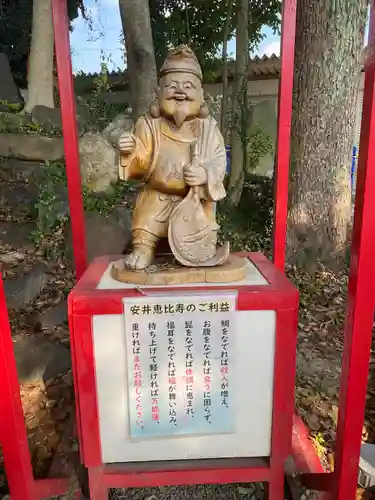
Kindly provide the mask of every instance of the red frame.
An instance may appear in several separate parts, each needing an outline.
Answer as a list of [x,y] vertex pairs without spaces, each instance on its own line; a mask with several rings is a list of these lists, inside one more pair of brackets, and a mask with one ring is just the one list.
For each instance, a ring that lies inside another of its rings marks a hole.
[[297,0],[283,0],[281,35],[281,66],[278,99],[278,112],[277,135],[276,157],[274,179],[274,214],[273,237],[273,260],[275,265],[280,271],[284,272],[285,262],[286,240],[288,201],[289,174],[290,154],[290,137],[292,110],[293,88],[296,21]]
[[59,478],[55,479],[34,480],[22,405],[15,358],[2,277],[0,271],[0,400],[1,404],[0,419],[0,438],[8,484],[10,489],[12,500],[40,500],[44,498],[60,495],[68,491],[68,480]]
[[[264,481],[269,483],[269,500],[284,500],[284,474],[285,462],[291,451],[291,440],[294,406],[294,390],[297,322],[298,318],[298,291],[274,265],[261,254],[241,254],[246,258],[250,258],[270,284],[261,286],[237,286],[233,283],[227,286],[217,287],[208,284],[203,290],[238,290],[237,310],[275,310],[277,315],[274,369],[274,385],[271,452],[269,459],[196,460],[161,463],[106,465],[102,463],[99,430],[92,332],[92,315],[123,314],[122,298],[141,296],[136,289],[108,290],[96,289],[100,279],[111,262],[122,257],[103,257],[94,261],[69,296],[70,333],[74,354],[74,368],[76,391],[79,396],[78,409],[82,462],[88,467],[92,500],[105,500],[108,487],[134,487],[210,483],[253,482]],[[181,292],[180,288],[171,287],[158,287],[157,291]],[[183,290],[198,290],[193,285]]]
[[[342,371],[337,442],[336,465],[334,474],[325,474],[309,438],[309,432],[297,415],[294,420],[292,450],[297,470],[302,472],[304,480],[315,483],[316,489],[331,489],[334,499],[347,500],[353,498],[356,484],[364,405],[374,304],[374,267],[372,255],[373,229],[375,221],[375,180],[371,165],[374,161],[374,72],[375,34],[374,30],[375,4],[372,0],[369,44],[371,49],[365,67],[366,78],[358,175],[347,318],[345,333],[344,360]],[[0,379],[0,388],[2,407],[0,414],[0,436],[12,499],[17,500],[37,499],[63,492],[63,485],[67,486],[66,481],[34,481],[29,464],[30,456],[27,445],[14,356],[2,282],[0,273],[0,364],[3,375]],[[82,275],[87,265],[84,231],[84,217],[79,167],[78,138],[75,116],[75,106],[69,42],[69,26],[65,0],[52,0],[56,53],[65,144],[65,149],[74,254],[77,279]],[[281,45],[281,74],[279,92],[279,103],[276,164],[275,169],[275,189],[273,258],[277,268],[283,272],[285,259],[285,246],[290,148],[290,127],[292,96],[296,7],[297,0],[283,0],[283,9]],[[102,472],[100,468],[91,471],[93,485]],[[77,427],[80,435],[80,422],[78,417]],[[13,432],[1,432],[5,427]]]
[[[27,434],[25,425],[18,378],[11,333],[1,272],[0,273],[0,398],[1,403],[0,418],[0,440],[8,483],[12,500],[39,500],[65,494],[69,489],[69,480],[64,478],[35,480],[33,476]],[[72,215],[72,237],[77,280],[81,277],[87,265],[84,218],[79,162],[78,141],[73,84],[69,43],[69,33],[66,0],[53,0],[53,6],[55,37],[56,56],[59,75],[65,74],[65,80],[60,83],[60,95],[62,110],[62,116],[69,196],[70,211]]]
[[355,497],[357,484],[359,460],[367,390],[368,371],[370,358],[375,302],[375,262],[373,256],[375,217],[375,171],[374,167],[375,157],[375,0],[372,0],[370,17],[369,44],[365,66],[365,80],[359,163],[357,176],[356,197],[351,254],[346,321],[344,339],[344,350],[342,366],[336,446],[334,480],[332,484],[332,496],[338,500],[347,500]]
[[76,109],[73,76],[70,52],[69,25],[67,9],[67,2],[63,0],[52,0],[53,21],[55,37],[55,48],[59,87],[59,91],[62,114],[62,122],[68,191],[72,237],[73,252],[77,281],[81,277],[87,267],[87,258],[84,214],[78,141],[78,131],[76,117]]

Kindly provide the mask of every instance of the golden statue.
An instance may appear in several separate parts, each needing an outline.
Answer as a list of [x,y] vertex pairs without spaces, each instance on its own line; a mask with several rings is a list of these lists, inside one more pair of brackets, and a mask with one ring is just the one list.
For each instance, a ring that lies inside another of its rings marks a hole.
[[120,162],[120,180],[141,179],[146,183],[138,196],[133,215],[132,236],[133,250],[125,259],[125,268],[142,271],[154,262],[156,244],[159,239],[167,237],[173,253],[178,262],[184,266],[193,267],[213,266],[225,263],[229,256],[229,244],[217,249],[216,202],[224,198],[226,194],[223,184],[226,167],[226,152],[223,138],[215,120],[210,115],[203,96],[201,67],[190,47],[180,46],[169,54],[161,69],[157,98],[151,103],[148,114],[140,118],[136,124],[134,133],[124,132],[119,140]]

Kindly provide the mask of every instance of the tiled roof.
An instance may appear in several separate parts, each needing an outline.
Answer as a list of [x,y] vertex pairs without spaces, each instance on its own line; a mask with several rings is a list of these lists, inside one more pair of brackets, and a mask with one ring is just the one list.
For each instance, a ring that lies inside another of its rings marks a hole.
[[256,57],[250,60],[248,74],[250,78],[260,78],[265,77],[269,78],[274,77],[276,78],[280,76],[280,58],[273,53],[270,57],[265,55],[261,57],[256,56]]
[[[274,54],[270,56],[265,55],[261,57],[257,56],[249,60],[248,72],[248,76],[249,80],[259,79],[263,79],[278,78],[280,75],[280,58]],[[234,73],[235,67],[235,62],[230,62],[228,70],[228,74],[229,78],[232,78]]]

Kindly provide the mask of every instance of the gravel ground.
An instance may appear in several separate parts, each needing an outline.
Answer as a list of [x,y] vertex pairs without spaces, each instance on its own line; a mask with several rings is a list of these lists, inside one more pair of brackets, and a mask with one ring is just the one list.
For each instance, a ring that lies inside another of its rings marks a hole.
[[130,489],[126,490],[118,489],[111,490],[110,500],[264,500],[265,497],[262,485],[249,485],[244,486],[232,485],[208,485],[186,486],[145,489]]

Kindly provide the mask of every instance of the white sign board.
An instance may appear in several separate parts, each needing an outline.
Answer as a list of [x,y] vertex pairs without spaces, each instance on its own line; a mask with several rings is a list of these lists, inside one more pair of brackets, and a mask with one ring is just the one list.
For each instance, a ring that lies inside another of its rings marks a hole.
[[235,403],[232,372],[234,368],[234,353],[236,293],[206,295],[152,296],[124,299],[124,309],[126,344],[129,400],[130,437],[134,439],[180,435],[221,434],[234,432],[235,414]]

